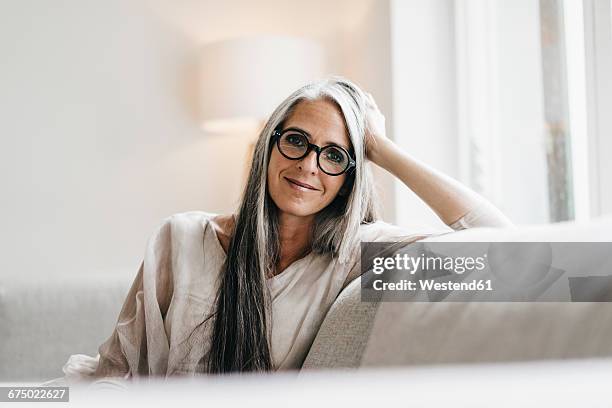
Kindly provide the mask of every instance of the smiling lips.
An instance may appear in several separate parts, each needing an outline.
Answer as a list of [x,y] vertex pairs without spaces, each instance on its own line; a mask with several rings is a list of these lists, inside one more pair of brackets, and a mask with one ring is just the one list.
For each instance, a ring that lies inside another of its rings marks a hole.
[[298,189],[302,190],[306,189],[315,191],[319,189],[317,189],[310,185],[296,180],[291,178],[285,177],[286,180],[293,186],[298,187]]

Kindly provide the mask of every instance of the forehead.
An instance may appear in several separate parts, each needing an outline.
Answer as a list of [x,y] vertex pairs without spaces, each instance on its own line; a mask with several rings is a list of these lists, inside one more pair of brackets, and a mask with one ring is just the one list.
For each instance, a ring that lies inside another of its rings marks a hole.
[[312,101],[300,101],[295,107],[292,113],[286,120],[284,124],[283,128],[294,127],[302,129],[312,136],[311,143],[322,144],[335,143],[347,148],[351,146],[344,118],[339,108],[334,102],[324,99]]

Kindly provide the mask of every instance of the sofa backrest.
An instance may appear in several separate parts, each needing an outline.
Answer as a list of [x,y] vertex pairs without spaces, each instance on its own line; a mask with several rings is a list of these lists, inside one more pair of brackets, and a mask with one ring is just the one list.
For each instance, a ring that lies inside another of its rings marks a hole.
[[[303,369],[326,368],[355,368],[359,367],[517,361],[612,356],[612,302],[434,302],[361,302],[361,277],[347,285],[330,309],[304,362]],[[612,218],[608,217],[585,223],[573,223],[520,227],[513,229],[474,228],[422,241],[457,242],[541,242],[560,241],[565,242],[612,241]]]
[[43,278],[35,281],[18,277],[0,283],[0,381],[40,381],[63,376],[62,368],[71,354],[84,354],[96,356],[99,345],[111,334],[134,273],[127,272],[123,274],[113,273],[102,275],[85,274],[76,276],[67,276],[53,275],[53,278]]

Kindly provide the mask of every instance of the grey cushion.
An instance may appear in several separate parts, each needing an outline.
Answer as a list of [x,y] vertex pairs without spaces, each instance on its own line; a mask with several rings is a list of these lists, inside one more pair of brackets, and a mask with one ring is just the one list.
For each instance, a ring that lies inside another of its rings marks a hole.
[[559,302],[537,303],[461,303],[457,302],[441,303],[394,302],[373,303],[360,301],[360,280],[358,277],[343,291],[328,313],[303,365],[303,369],[328,368],[354,368],[371,366],[420,365],[427,364],[517,361],[612,356],[612,303],[563,303]]
[[340,368],[356,368],[360,366],[362,354],[366,346],[379,302],[361,302],[360,279],[358,278],[352,281],[340,294],[328,312],[324,321],[303,364],[302,369],[327,367]]
[[451,303],[399,303],[381,302],[368,344],[362,355],[362,366],[389,366],[458,363],[501,362],[612,356],[612,303]]
[[18,278],[2,282],[0,288],[0,381],[43,380],[63,376],[61,369],[71,354],[86,354],[95,356],[99,346],[111,333],[133,277],[129,272],[123,275],[112,274],[106,275],[83,275],[64,277],[45,278],[37,280]]

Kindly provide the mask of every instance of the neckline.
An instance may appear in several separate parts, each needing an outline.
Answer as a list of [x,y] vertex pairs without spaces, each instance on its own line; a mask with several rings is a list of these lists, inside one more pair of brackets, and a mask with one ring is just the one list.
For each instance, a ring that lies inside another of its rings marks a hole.
[[[313,254],[313,251],[310,251],[307,255],[294,261],[290,264],[280,273],[272,277],[267,279],[267,282],[278,281],[282,277],[287,276],[289,271],[293,270],[296,265],[302,262],[311,258]],[[224,261],[227,257],[227,254],[222,246],[214,228],[209,221],[207,223],[207,228],[213,236],[213,240],[218,252],[222,255]]]

